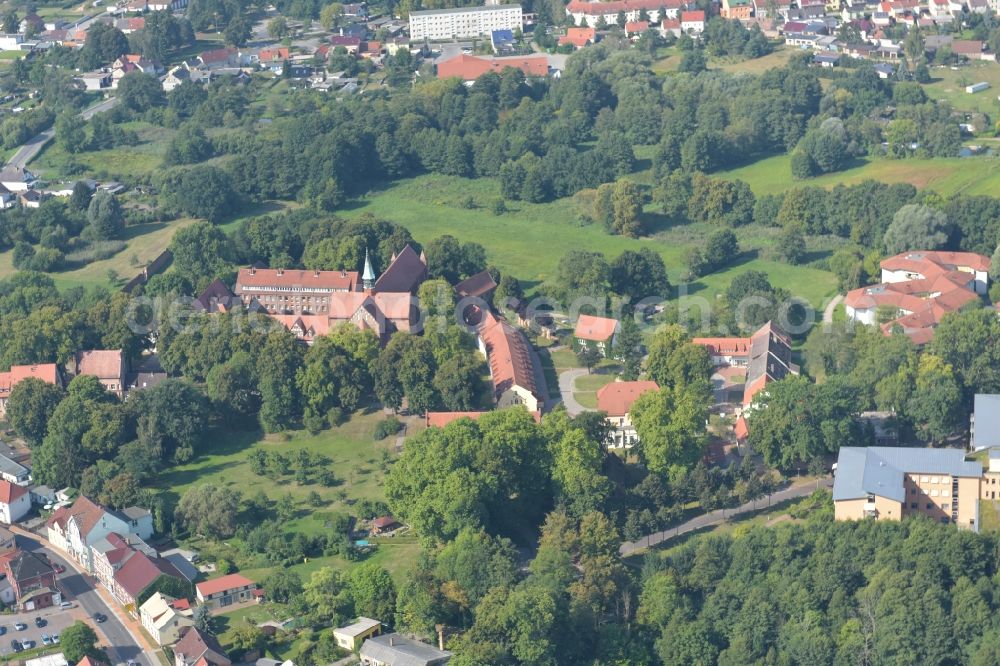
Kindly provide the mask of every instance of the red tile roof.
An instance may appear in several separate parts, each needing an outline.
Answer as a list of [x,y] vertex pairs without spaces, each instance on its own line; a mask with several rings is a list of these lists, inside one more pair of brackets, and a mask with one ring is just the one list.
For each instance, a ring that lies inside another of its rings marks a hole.
[[87,350],[77,352],[75,357],[78,374],[98,377],[102,379],[116,379],[121,380],[123,369],[123,354],[122,349],[116,350]]
[[50,384],[59,384],[59,378],[58,367],[54,364],[40,364],[36,365],[18,365],[12,366],[8,372],[0,372],[0,393],[8,392],[14,388],[20,381],[29,377],[33,377]]
[[240,574],[231,574],[199,583],[195,586],[202,597],[207,597],[214,594],[228,590],[256,585],[253,581]]
[[625,416],[629,411],[632,405],[639,396],[646,392],[659,390],[659,386],[653,381],[616,381],[603,386],[597,393],[597,409],[604,412],[613,417]]
[[438,78],[460,77],[464,80],[474,80],[483,74],[491,71],[499,73],[507,67],[511,67],[522,70],[527,77],[544,77],[548,75],[548,57],[543,54],[523,56],[498,57],[476,56],[465,54],[460,54],[448,60],[438,64]]
[[710,354],[717,356],[748,355],[750,351],[751,338],[693,338],[692,343],[706,348]]
[[571,44],[578,48],[582,48],[588,44],[596,41],[596,29],[588,27],[569,27],[564,35],[559,37],[558,44]]
[[455,290],[461,297],[486,297],[496,289],[497,284],[488,270],[485,270],[462,281],[455,286]]
[[236,284],[236,293],[240,293],[246,287],[257,287],[261,288],[274,287],[303,287],[317,289],[333,289],[353,291],[357,288],[359,276],[357,271],[318,271],[291,269],[247,268],[240,268]]
[[685,11],[681,13],[681,23],[690,22],[704,22],[705,18],[705,12],[702,10],[695,11]]
[[507,322],[494,316],[491,312],[487,312],[483,320],[478,327],[477,332],[484,345],[489,363],[494,390],[494,396],[498,398],[515,385],[524,388],[541,401],[538,395],[534,379],[534,369],[529,349],[523,335]]
[[123,566],[114,573],[114,580],[131,598],[135,599],[151,584],[162,575],[166,575],[183,580],[183,576],[177,571],[169,561],[161,558],[153,559],[141,552],[137,551],[127,559]]
[[229,666],[231,662],[215,638],[209,634],[203,634],[193,627],[189,627],[184,632],[180,639],[175,645],[173,649],[174,654],[180,656],[182,661],[187,664],[194,664],[203,663],[209,666]]
[[578,319],[574,333],[574,336],[579,339],[595,341],[608,341],[614,334],[618,325],[618,321],[614,319],[581,314]]
[[271,48],[263,49],[259,52],[258,57],[261,62],[270,61],[278,61],[287,60],[289,57],[289,49],[286,47],[280,47],[276,48]]
[[9,505],[16,501],[29,492],[25,487],[11,483],[6,480],[0,480],[0,503]]
[[964,55],[977,55],[983,52],[983,42],[978,40],[954,40],[951,45],[951,49],[955,54]]
[[75,518],[81,534],[86,537],[106,512],[104,508],[81,495],[70,508],[55,511],[47,522],[47,526],[58,525],[60,529],[65,530],[66,524],[71,517]]
[[632,21],[630,22],[626,22],[625,27],[625,32],[628,34],[639,33],[643,33],[647,31],[649,27],[649,21]]
[[442,428],[452,422],[462,418],[469,418],[475,420],[487,412],[481,411],[457,411],[455,412],[428,412],[425,416],[425,423],[427,427],[435,427]]
[[734,428],[734,434],[738,442],[739,441],[744,441],[748,436],[749,432],[746,420],[742,414],[737,419]]
[[374,519],[372,522],[373,527],[381,529],[394,525],[399,524],[398,520],[390,516],[385,516]]

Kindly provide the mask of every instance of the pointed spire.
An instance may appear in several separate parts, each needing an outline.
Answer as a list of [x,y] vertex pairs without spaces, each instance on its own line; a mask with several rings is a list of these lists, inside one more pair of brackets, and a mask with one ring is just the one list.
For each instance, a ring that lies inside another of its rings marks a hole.
[[368,290],[373,288],[375,280],[375,275],[370,261],[368,249],[366,247],[366,252],[362,279],[364,289]]

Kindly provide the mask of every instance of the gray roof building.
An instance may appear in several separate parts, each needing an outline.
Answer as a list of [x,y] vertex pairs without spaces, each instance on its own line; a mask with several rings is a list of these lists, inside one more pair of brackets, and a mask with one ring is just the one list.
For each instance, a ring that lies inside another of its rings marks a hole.
[[891,447],[842,447],[839,454],[833,492],[833,501],[860,499],[875,495],[901,502],[905,502],[904,473],[946,474],[955,477],[982,477],[982,466],[981,462],[965,460],[965,451],[958,449],[946,449]]
[[387,666],[435,666],[447,663],[451,656],[450,652],[440,650],[428,644],[406,638],[396,632],[368,638],[360,648],[359,655],[363,664],[383,664]]
[[979,450],[994,446],[1000,446],[1000,394],[976,394],[974,400],[974,408],[972,426],[972,449]]

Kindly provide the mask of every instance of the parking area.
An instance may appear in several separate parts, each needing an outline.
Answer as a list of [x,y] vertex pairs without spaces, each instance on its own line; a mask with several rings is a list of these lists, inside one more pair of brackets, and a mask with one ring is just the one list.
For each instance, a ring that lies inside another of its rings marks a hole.
[[[78,620],[83,620],[87,618],[87,613],[74,602],[71,608],[63,609],[57,606],[34,611],[0,615],[0,629],[3,633],[0,637],[0,655],[8,655],[14,653],[11,643],[12,639],[23,643],[27,641],[33,641],[36,647],[43,645],[42,635],[50,636],[57,635]],[[26,627],[21,630],[14,629],[18,622]]]

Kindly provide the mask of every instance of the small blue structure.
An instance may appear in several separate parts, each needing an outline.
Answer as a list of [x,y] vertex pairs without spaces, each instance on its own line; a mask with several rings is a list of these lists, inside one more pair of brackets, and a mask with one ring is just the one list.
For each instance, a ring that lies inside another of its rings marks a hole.
[[514,38],[513,31],[509,29],[500,29],[491,31],[491,44],[495,54],[508,53],[513,50],[514,42]]

